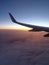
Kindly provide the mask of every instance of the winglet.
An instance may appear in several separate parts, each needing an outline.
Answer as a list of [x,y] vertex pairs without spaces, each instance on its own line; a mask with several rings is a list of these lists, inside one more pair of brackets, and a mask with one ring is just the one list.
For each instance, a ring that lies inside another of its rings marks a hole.
[[14,18],[11,13],[9,13],[10,19],[11,17],[12,22],[17,23],[17,22]]

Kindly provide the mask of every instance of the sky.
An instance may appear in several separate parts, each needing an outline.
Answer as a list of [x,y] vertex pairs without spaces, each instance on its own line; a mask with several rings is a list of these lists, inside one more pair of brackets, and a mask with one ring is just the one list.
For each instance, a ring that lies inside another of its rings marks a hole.
[[17,21],[29,24],[34,25],[45,26],[49,27],[49,0],[0,0],[0,28],[11,28],[9,27],[14,28],[24,28],[24,27],[19,25],[12,22],[10,18],[8,13],[10,12],[14,17]]

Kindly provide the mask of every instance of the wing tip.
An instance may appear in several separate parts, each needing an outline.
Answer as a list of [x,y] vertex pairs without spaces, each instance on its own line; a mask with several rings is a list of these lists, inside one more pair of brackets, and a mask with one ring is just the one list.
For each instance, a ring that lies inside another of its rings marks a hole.
[[9,11],[8,13],[11,18],[12,15]]
[[12,22],[17,23],[17,22],[10,12],[9,11],[9,15],[12,21]]

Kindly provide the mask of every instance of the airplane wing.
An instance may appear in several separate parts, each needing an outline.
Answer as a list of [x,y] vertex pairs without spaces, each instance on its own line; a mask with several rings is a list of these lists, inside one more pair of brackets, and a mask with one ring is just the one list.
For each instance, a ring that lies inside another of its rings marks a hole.
[[13,23],[16,23],[27,27],[34,28],[34,26],[32,25],[21,23],[15,20],[11,13],[9,13],[11,19]]
[[9,13],[11,19],[13,23],[19,24],[24,26],[32,28],[32,29],[28,31],[44,31],[49,32],[49,27],[45,27],[33,25],[22,23],[19,22],[15,20],[11,13]]

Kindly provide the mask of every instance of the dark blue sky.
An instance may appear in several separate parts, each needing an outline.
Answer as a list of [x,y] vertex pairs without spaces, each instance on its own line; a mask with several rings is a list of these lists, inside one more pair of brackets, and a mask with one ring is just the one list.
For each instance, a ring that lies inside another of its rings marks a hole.
[[43,26],[49,26],[49,0],[0,0],[0,27],[3,26],[1,27],[8,26],[19,26],[16,24],[12,23],[8,14],[8,12],[11,12],[12,14],[16,19],[17,20],[21,22],[31,24]]

